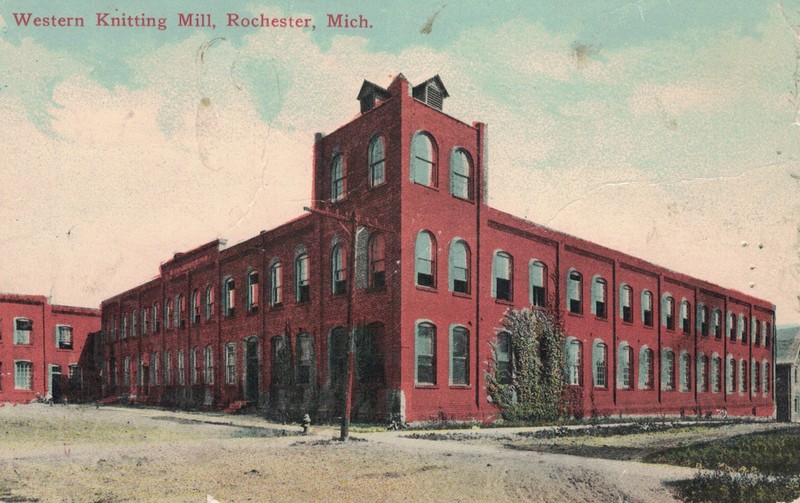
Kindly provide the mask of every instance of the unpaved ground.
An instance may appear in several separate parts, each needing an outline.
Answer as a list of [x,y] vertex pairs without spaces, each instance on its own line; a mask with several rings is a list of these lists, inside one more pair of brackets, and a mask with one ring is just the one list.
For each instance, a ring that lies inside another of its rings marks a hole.
[[[331,441],[337,429],[317,426],[309,437],[297,436],[300,427],[272,424],[255,417],[165,412],[160,410],[32,405],[0,408],[0,500],[87,501],[206,501],[209,495],[221,501],[647,501],[659,502],[672,500],[662,481],[692,476],[693,470],[627,461],[612,461],[506,448],[505,437],[514,438],[516,430],[481,430],[481,438],[465,442],[406,439],[407,432],[354,433],[362,440],[345,443]],[[611,437],[594,441],[626,441]],[[750,425],[736,428],[743,429],[763,427]]]

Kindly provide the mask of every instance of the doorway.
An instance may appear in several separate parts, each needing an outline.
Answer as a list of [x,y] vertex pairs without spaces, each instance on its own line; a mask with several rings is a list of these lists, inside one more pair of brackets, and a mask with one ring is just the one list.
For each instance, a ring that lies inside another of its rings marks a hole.
[[61,401],[63,396],[63,392],[61,384],[61,365],[50,365],[50,387],[49,385],[51,398],[53,402],[57,403]]
[[246,377],[245,386],[245,400],[257,403],[259,390],[259,369],[258,340],[255,338],[246,339],[245,346],[245,363],[246,367],[245,372]]

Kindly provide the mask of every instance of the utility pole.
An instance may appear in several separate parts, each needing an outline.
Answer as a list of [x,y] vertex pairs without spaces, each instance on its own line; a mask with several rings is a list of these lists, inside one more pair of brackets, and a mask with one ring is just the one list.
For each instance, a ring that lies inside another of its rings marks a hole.
[[355,211],[351,211],[348,215],[341,215],[336,213],[305,207],[305,211],[348,224],[347,231],[350,236],[350,247],[348,259],[347,297],[346,318],[346,345],[347,349],[346,372],[346,383],[343,395],[343,412],[340,431],[340,440],[345,442],[349,437],[349,432],[351,409],[351,401],[354,379],[354,341],[352,313],[356,289],[355,257],[356,253],[356,235],[357,225],[384,230],[365,221],[361,222],[357,221]]

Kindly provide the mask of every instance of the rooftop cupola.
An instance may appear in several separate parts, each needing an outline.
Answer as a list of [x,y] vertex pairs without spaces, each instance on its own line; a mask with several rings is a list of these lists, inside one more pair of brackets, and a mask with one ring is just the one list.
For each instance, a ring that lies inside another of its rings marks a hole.
[[450,96],[438,75],[437,75],[412,88],[412,97],[438,110],[443,110],[443,100]]
[[361,105],[360,109],[361,113],[365,113],[375,107],[378,103],[391,97],[389,91],[377,85],[366,80],[364,81],[357,97]]

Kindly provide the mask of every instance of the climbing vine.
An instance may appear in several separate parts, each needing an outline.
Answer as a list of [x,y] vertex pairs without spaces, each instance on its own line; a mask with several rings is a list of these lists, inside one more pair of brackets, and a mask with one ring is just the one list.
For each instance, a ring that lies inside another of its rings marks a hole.
[[526,308],[519,310],[506,310],[496,341],[492,345],[495,353],[486,376],[487,391],[491,399],[500,409],[504,419],[518,421],[554,420],[559,418],[563,412],[562,394],[564,387],[564,337],[559,321],[551,312]]

